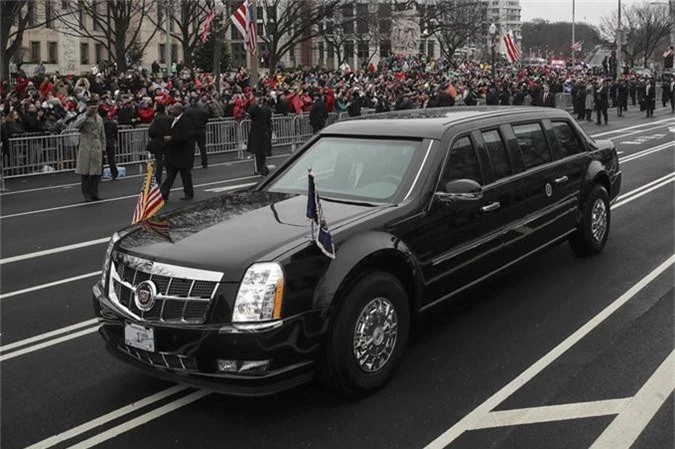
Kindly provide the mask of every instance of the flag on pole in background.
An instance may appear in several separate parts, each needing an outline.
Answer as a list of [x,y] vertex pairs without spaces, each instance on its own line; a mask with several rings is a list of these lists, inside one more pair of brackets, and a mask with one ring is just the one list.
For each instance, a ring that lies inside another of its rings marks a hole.
[[521,57],[521,51],[516,43],[512,33],[509,31],[504,35],[503,40],[505,45],[507,57],[510,63],[514,63],[519,61]]
[[245,0],[232,16],[232,23],[239,31],[244,39],[246,47],[251,54],[256,54],[257,50],[257,30],[256,23],[254,23],[254,12],[253,10],[254,6],[252,0]]
[[202,28],[200,32],[200,36],[202,43],[205,43],[207,39],[211,29],[216,13],[215,14],[215,9],[211,9],[211,10],[206,18]]
[[137,204],[133,214],[132,223],[133,224],[146,220],[156,214],[165,203],[154,175],[154,162],[149,162],[141,193],[139,196]]
[[575,42],[571,47],[572,50],[576,52],[581,52],[583,47],[583,41],[577,41],[579,42]]
[[[328,229],[320,202],[320,198],[317,190],[315,178],[310,168],[308,171],[308,199],[306,216],[312,221],[312,238],[323,253],[331,259],[335,259],[335,249],[332,236]],[[316,230],[318,227],[318,233]]]

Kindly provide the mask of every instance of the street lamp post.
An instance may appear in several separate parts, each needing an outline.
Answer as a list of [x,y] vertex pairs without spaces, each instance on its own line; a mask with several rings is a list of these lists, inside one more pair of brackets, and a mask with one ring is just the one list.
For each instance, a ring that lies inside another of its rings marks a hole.
[[491,37],[491,65],[492,79],[493,83],[495,82],[496,74],[495,66],[496,62],[496,48],[495,50],[496,45],[495,40],[497,28],[493,22],[489,27],[488,31]]

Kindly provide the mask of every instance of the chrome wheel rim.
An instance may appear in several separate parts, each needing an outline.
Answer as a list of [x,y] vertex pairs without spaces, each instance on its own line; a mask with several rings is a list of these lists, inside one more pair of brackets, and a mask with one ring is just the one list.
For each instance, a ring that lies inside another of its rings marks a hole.
[[359,368],[368,373],[376,372],[383,368],[391,357],[396,346],[398,334],[398,320],[395,308],[388,299],[380,297],[369,302],[362,310],[356,322],[353,341],[353,351],[355,359]]
[[597,243],[601,242],[605,235],[607,230],[607,210],[606,203],[601,199],[596,199],[592,209],[591,220],[591,231],[593,239]]

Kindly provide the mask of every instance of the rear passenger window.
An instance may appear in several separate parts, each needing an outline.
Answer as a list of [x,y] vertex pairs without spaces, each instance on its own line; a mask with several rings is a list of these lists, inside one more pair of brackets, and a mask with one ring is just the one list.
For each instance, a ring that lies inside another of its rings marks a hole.
[[508,176],[512,174],[512,170],[506,147],[498,130],[482,131],[482,137],[484,141],[492,163],[496,180],[500,179]]
[[545,136],[540,124],[535,124],[517,125],[512,127],[519,145],[522,159],[525,169],[527,169],[550,162],[552,159]]
[[562,158],[576,154],[581,153],[584,149],[583,145],[576,132],[568,122],[552,122],[552,127],[560,148]]
[[444,169],[441,186],[443,186],[448,182],[460,179],[470,179],[475,181],[482,185],[483,181],[479,164],[475,149],[471,141],[468,137],[464,137],[457,140],[452,146],[449,158]]

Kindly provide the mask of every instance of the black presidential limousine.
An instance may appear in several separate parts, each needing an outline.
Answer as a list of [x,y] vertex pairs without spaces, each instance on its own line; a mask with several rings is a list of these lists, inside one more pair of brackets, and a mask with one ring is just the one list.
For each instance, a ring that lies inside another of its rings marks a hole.
[[[93,287],[93,304],[107,348],[121,359],[159,377],[239,395],[267,395],[317,378],[348,397],[364,395],[386,384],[403,357],[412,320],[423,311],[499,273],[523,259],[566,240],[577,255],[588,256],[602,251],[610,230],[610,205],[618,196],[622,178],[614,144],[591,139],[565,111],[529,107],[459,108],[388,113],[337,123],[323,130],[263,181],[251,189],[210,199],[159,218],[169,229],[136,225],[115,233],[108,246],[101,280]],[[334,259],[317,245],[308,217],[308,167],[314,175],[325,222],[334,242]]]

